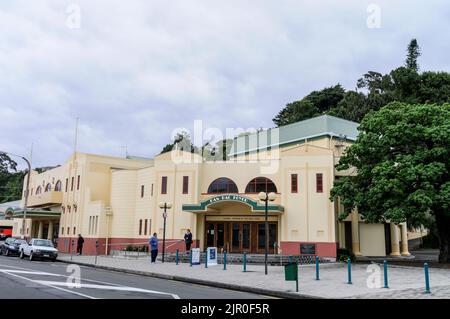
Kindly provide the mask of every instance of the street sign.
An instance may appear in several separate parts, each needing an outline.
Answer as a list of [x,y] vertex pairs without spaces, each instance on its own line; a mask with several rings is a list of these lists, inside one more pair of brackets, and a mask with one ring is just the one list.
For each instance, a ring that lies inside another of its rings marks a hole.
[[192,260],[192,264],[195,265],[200,265],[200,248],[191,248]]

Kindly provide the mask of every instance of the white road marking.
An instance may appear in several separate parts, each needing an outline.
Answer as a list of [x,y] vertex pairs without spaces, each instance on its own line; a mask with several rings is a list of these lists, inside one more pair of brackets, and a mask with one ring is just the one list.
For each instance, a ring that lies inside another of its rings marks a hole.
[[[82,294],[74,291],[61,288],[55,286],[64,286],[68,287],[69,283],[65,282],[47,281],[34,280],[32,279],[17,275],[18,273],[22,274],[51,276],[68,278],[69,276],[65,275],[46,272],[38,271],[32,269],[20,267],[11,266],[7,265],[0,265],[0,267],[6,267],[14,269],[0,269],[0,273],[8,274],[16,277],[25,279],[29,281],[72,293],[92,299],[98,299],[98,298]],[[138,288],[120,285],[112,283],[88,279],[81,279],[84,281],[103,284],[104,285],[80,284],[81,288],[90,288],[110,290],[123,291],[137,292],[159,294],[172,296],[175,299],[180,299],[179,295],[164,292],[149,290]],[[71,282],[70,285],[74,285]]]
[[[156,291],[124,286],[107,286],[103,285],[85,284],[80,283],[77,288],[101,289],[108,290],[125,291],[134,292],[138,292],[154,294],[169,295],[173,297],[175,299],[180,299],[179,295],[174,294]],[[63,282],[47,281],[36,281],[37,283],[46,284],[44,285],[64,286],[75,285],[72,283]]]

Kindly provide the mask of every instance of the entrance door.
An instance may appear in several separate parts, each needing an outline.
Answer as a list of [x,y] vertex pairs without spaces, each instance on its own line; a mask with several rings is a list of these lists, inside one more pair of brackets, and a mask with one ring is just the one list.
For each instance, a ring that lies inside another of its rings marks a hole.
[[231,229],[231,253],[251,252],[251,223],[232,222]]
[[221,222],[208,222],[206,225],[206,247],[216,247],[219,249],[223,248],[225,245],[225,223]]
[[[264,253],[265,251],[265,233],[266,235],[265,228],[265,223],[258,223],[257,226],[258,231],[257,240],[257,249],[258,253]],[[274,245],[277,241],[277,224],[275,223],[269,223],[269,232],[268,236],[269,240],[268,252],[269,254],[273,254],[275,253],[275,249]]]

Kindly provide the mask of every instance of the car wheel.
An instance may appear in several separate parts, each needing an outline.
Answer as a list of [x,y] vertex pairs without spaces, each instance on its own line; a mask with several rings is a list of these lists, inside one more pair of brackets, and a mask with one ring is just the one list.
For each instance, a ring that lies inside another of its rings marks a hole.
[[20,253],[20,254],[19,258],[22,259],[24,259],[24,254],[23,249]]
[[3,252],[1,248],[0,249],[0,255],[2,255],[2,251]]
[[33,252],[30,252],[29,259],[31,261],[33,261],[34,257],[33,256]]
[[9,256],[9,249],[6,249],[5,254],[5,256]]

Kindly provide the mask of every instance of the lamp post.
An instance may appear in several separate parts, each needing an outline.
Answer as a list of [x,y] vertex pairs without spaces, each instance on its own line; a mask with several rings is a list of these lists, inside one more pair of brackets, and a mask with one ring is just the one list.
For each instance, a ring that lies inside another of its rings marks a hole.
[[23,212],[22,227],[22,231],[21,238],[24,239],[25,237],[25,231],[26,217],[28,201],[29,192],[29,188],[31,171],[31,164],[29,160],[23,156],[18,155],[6,152],[4,152],[0,151],[0,154],[5,154],[22,158],[27,164],[28,168],[27,180],[25,194],[25,198]]
[[162,254],[162,263],[164,263],[165,255],[165,239],[166,227],[167,209],[170,209],[172,206],[172,204],[168,202],[162,202],[158,204],[161,209],[164,209],[163,216],[164,221],[163,232],[163,237]]
[[269,274],[268,273],[268,258],[269,238],[269,233],[268,214],[268,202],[270,201],[274,201],[277,195],[273,192],[268,193],[266,192],[261,192],[258,194],[258,198],[265,203],[265,275]]

